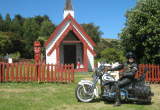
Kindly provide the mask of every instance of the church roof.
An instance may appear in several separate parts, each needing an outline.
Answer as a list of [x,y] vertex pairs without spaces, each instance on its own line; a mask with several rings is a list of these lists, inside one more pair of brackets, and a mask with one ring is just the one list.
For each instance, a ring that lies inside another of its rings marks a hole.
[[66,10],[73,10],[72,4],[71,0],[66,0],[65,9]]
[[[55,39],[56,35],[60,33],[59,32],[64,26],[65,28],[65,24],[69,21],[71,22],[69,27],[67,27],[69,28],[65,30],[67,31],[63,33],[65,34],[68,33],[67,30],[72,30],[73,31],[78,34],[79,34],[79,32],[83,35],[85,36],[86,40],[90,42],[92,46],[96,46],[95,42],[91,39],[91,38],[84,30],[81,25],[77,23],[75,19],[69,14],[62,22],[59,26],[58,24],[58,26],[49,38],[47,42],[45,44],[46,47],[50,44],[53,39]],[[57,42],[53,48],[52,48],[48,54],[49,55],[53,52],[54,48],[56,45],[56,44],[60,44]],[[92,50],[88,44],[85,45],[88,45],[88,49],[94,54],[95,54],[94,50]],[[75,27],[72,25],[75,25],[77,27],[78,31],[76,31]],[[82,38],[83,42],[87,42],[84,40],[83,39],[85,38]],[[81,36],[80,34],[79,36]],[[61,38],[62,40],[62,37]]]

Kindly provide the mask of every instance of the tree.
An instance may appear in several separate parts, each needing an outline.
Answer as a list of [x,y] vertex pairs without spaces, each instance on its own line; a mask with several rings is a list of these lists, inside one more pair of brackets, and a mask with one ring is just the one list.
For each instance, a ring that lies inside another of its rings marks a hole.
[[47,40],[48,38],[51,34],[55,28],[55,24],[54,26],[51,21],[46,20],[42,22],[40,29],[40,34],[39,32],[40,36],[44,36]]
[[126,16],[126,22],[125,27],[119,35],[122,40],[122,43],[125,49],[125,51],[134,51],[137,57],[138,62],[141,63],[152,63],[159,64],[160,60],[160,19],[160,0],[139,0],[134,8],[129,11],[127,11]]
[[24,18],[20,15],[15,15],[15,16],[11,23],[11,31],[16,33],[17,34],[17,38],[20,39],[22,39],[23,33],[23,27],[22,27],[24,22]]
[[0,32],[0,55],[4,56],[5,55],[8,53],[10,53],[14,52],[14,49],[12,40],[10,39],[12,39],[11,35],[12,37],[14,33],[8,32]]
[[101,53],[104,49],[109,48],[110,48],[110,44],[111,45],[107,40],[103,39],[101,39],[100,42],[97,43],[97,45],[95,49],[96,53],[97,53],[96,58],[96,59],[100,60],[98,59],[102,59]]
[[23,53],[22,52],[23,55],[22,56],[26,58],[33,58],[33,45],[34,41],[36,41],[39,35],[39,27],[35,20],[36,19],[30,18],[29,18],[25,20],[23,26],[24,33],[23,34],[23,39],[25,43],[25,49],[24,49],[27,54]]
[[51,23],[51,21],[47,15],[43,15],[45,16],[35,16],[34,18],[36,22],[37,24],[38,22],[39,27],[41,25],[43,21],[50,21]]
[[8,32],[6,31],[10,31],[11,20],[10,15],[10,14],[6,14],[5,20],[4,23],[5,23],[4,26],[4,30],[2,31]]
[[0,31],[4,31],[3,30],[4,23],[2,15],[0,13]]
[[54,30],[55,28],[55,26],[51,21],[48,16],[44,15],[45,16],[37,16],[30,18],[24,18],[20,15],[19,14],[15,15],[13,19],[11,20],[10,16],[8,13],[3,21],[3,19],[1,15],[0,16],[0,55],[3,55],[10,54],[13,56],[17,56],[23,58],[33,58],[33,45],[34,41],[38,40],[42,43],[42,47],[44,43]]
[[96,26],[92,23],[88,23],[90,24],[81,24],[84,29],[88,35],[92,38],[95,43],[101,42],[100,41],[100,39],[103,33],[100,31],[99,26]]
[[105,56],[101,54],[101,52],[110,48],[112,48],[116,50],[121,53],[123,53],[118,56],[119,57],[125,56],[123,55],[124,51],[122,50],[124,50],[121,44],[121,41],[120,40],[112,39],[101,39],[99,43],[97,43],[97,45],[95,49],[97,54],[96,59],[97,60],[101,60],[107,58]]
[[123,53],[123,52],[114,48],[108,48],[104,49],[101,53],[102,58],[100,59],[108,63],[122,62],[126,61],[125,60]]

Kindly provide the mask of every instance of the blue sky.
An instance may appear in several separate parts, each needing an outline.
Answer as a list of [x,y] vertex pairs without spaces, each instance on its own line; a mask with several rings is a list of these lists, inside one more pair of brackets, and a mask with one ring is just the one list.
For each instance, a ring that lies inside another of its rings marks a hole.
[[[75,18],[80,24],[83,23],[93,23],[98,26],[99,26],[101,31],[104,33],[102,37],[107,38],[118,38],[118,33],[120,33],[124,26],[125,22],[125,18],[124,16],[127,10],[129,10],[135,6],[136,4],[136,0],[72,0],[75,13]],[[24,17],[31,17],[39,15],[48,15],[53,22],[53,23],[58,24],[63,20],[63,12],[65,1],[66,0],[0,0],[0,15],[1,13],[3,17],[4,16],[8,13],[10,14],[12,18],[13,18],[15,14],[19,14],[23,16]]]

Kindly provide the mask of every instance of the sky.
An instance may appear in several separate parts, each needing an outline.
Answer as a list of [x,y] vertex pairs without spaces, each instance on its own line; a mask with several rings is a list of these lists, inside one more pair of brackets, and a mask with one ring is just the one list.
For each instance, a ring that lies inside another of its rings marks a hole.
[[[125,15],[126,11],[129,10],[135,6],[137,0],[72,0],[73,7],[75,12],[75,17],[76,21],[80,24],[85,23],[94,23],[95,25],[100,27],[100,31],[104,32],[103,33],[102,37],[105,38],[119,39],[118,35],[121,31],[125,25],[126,20]],[[4,18],[7,13],[11,14],[12,19],[15,15],[15,14],[19,14],[23,16],[24,17],[32,17],[40,15],[48,15],[52,22],[57,25],[61,23],[63,19],[63,15],[65,0],[0,0],[0,13]]]

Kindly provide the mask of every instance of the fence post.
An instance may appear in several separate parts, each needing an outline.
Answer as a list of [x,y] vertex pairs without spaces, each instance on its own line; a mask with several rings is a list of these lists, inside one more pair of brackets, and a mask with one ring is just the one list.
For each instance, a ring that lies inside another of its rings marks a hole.
[[154,65],[152,63],[152,82],[154,82]]
[[51,82],[53,82],[53,64],[51,64]]
[[6,81],[10,80],[9,79],[9,64],[6,64]]
[[62,82],[63,70],[63,64],[60,64],[60,82]]
[[20,81],[24,80],[23,79],[22,76],[22,73],[23,63],[20,63],[19,68],[20,68],[19,72],[20,76]]
[[158,83],[160,78],[159,74],[160,70],[159,72],[159,66],[158,64],[156,69],[157,71],[157,81]]
[[158,70],[158,74],[157,72],[158,76],[158,82],[160,82],[160,65],[157,66]]
[[14,64],[12,62],[11,67],[11,81],[14,81]]
[[0,63],[0,82],[2,82],[2,63]]
[[17,63],[15,64],[16,70],[16,80],[18,83],[18,73],[19,75],[18,70],[18,64]]
[[69,73],[68,68],[69,65],[66,65],[65,63],[64,67],[64,71],[65,75],[64,80],[66,82],[70,81]]
[[34,68],[33,64],[30,64],[30,81],[33,81],[33,66]]
[[71,71],[72,71],[71,73],[72,75],[71,74],[72,78],[72,81],[70,82],[74,82],[74,64],[72,64]]
[[57,65],[54,65],[55,70],[54,75],[54,80],[56,83],[57,79]]
[[40,69],[40,64],[37,64],[37,70],[38,80],[38,84],[41,80],[41,69],[40,71],[41,67]]
[[156,70],[157,66],[155,64],[154,67],[154,75],[155,79],[154,82],[157,82],[158,77],[157,74],[157,68]]
[[59,76],[60,72],[60,64],[58,64],[57,67],[57,82],[59,82],[60,78],[60,74]]
[[147,65],[146,63],[145,68],[147,68],[148,72],[147,70],[146,77],[146,81],[149,81],[149,72],[148,63]]
[[150,64],[146,64],[148,65],[148,80],[150,83],[151,79],[151,75],[150,68]]
[[42,81],[45,81],[45,76],[46,64],[42,64],[42,68],[41,66],[42,70],[41,72],[42,78],[41,77]]
[[5,77],[5,69],[6,63],[3,63],[2,66],[1,78],[1,82],[4,82],[5,80],[4,75]]
[[50,64],[48,64],[47,67],[47,75],[46,73],[47,77],[48,78],[46,78],[48,83],[49,81],[50,83]]

